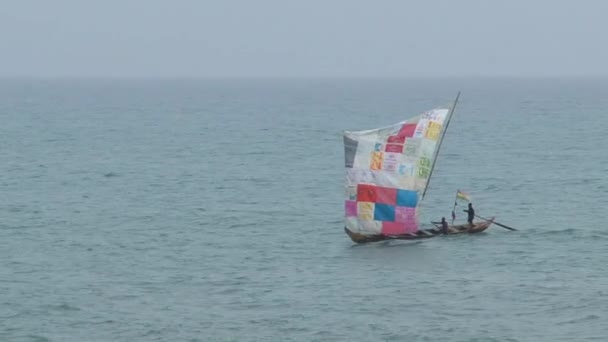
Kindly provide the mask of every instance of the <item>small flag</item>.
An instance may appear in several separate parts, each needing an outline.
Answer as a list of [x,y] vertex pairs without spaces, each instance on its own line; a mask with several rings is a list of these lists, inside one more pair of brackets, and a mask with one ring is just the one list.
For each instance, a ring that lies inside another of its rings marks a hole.
[[466,193],[462,191],[458,190],[456,195],[457,199],[464,200],[470,202],[471,200],[471,196]]

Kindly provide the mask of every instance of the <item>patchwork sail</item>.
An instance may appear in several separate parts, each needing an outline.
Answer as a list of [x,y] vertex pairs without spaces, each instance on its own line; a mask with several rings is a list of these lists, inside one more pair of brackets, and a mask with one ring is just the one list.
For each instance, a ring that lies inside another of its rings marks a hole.
[[423,113],[413,118],[382,128],[363,131],[344,131],[345,162],[346,172],[345,229],[355,234],[369,236],[376,235],[387,236],[413,233],[418,231],[420,225],[418,220],[420,204],[426,193],[439,149],[454,107],[434,109]]

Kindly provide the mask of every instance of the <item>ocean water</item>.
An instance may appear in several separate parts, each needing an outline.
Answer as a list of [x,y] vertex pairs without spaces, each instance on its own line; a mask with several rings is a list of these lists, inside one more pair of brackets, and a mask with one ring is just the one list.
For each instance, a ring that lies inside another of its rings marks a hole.
[[[608,79],[439,79],[229,80],[1,80],[0,89],[0,341],[608,341],[608,229],[605,224],[608,193]],[[451,101],[460,89],[462,95],[443,145],[423,209],[423,223],[449,215],[456,188],[471,192],[479,216],[497,216],[498,221],[519,229],[516,233],[494,226],[483,234],[435,238],[418,242],[387,242],[355,246],[343,232],[343,151],[341,131],[372,128],[396,122]]]

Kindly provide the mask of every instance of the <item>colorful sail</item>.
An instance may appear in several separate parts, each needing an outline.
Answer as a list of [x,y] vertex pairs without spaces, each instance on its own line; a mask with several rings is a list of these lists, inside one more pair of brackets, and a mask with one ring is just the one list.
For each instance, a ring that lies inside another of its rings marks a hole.
[[450,109],[434,109],[408,120],[387,127],[370,130],[344,133],[346,180],[345,227],[352,232],[368,235],[380,234],[387,235],[410,233],[418,230],[418,216],[420,203],[426,192],[438,150],[451,114]]

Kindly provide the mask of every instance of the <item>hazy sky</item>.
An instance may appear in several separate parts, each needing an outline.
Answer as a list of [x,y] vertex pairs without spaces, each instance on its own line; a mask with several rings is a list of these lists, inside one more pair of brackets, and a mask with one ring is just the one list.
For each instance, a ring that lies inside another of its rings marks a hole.
[[518,76],[585,75],[608,75],[608,1],[595,0],[411,0],[303,0],[299,1],[281,0],[177,0],[173,1],[145,0],[0,0],[0,76],[155,76],[168,77],[311,76],[379,76],[507,75]]

